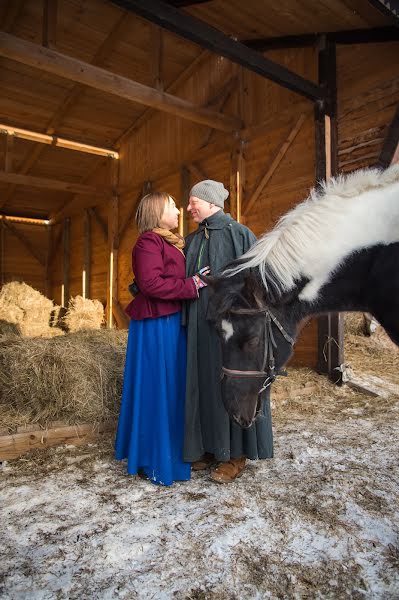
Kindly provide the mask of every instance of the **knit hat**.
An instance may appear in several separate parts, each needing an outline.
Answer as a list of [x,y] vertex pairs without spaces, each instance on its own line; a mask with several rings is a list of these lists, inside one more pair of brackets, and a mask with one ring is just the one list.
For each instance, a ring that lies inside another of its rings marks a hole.
[[212,180],[205,180],[198,183],[193,186],[190,192],[190,196],[193,196],[222,208],[224,207],[224,201],[229,197],[229,192],[225,188],[222,183]]

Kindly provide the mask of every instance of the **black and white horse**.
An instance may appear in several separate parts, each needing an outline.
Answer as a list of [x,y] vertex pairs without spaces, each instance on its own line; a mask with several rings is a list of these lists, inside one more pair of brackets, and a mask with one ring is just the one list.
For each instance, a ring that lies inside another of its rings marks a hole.
[[250,426],[260,408],[261,393],[273,380],[278,371],[290,358],[300,322],[307,316],[333,311],[364,311],[374,315],[394,342],[399,346],[399,164],[384,171],[373,169],[362,170],[329,181],[318,191],[313,190],[309,198],[285,215],[273,230],[266,234],[242,257],[226,267],[220,278],[206,278],[213,291],[210,302],[216,325],[221,338],[223,358],[223,398],[226,409],[231,417],[243,427]]

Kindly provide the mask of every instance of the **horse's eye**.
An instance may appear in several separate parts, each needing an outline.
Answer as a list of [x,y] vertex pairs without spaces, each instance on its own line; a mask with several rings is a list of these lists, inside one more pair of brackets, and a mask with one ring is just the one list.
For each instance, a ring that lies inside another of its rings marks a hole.
[[260,339],[257,336],[247,340],[246,344],[248,348],[253,349],[257,348],[257,347],[259,344]]

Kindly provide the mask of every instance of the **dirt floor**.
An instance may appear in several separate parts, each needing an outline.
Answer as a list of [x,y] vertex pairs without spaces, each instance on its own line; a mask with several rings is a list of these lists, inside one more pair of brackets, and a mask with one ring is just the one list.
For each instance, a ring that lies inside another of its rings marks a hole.
[[[383,399],[332,386],[325,379],[305,370],[291,371],[289,378],[276,385],[287,391],[287,398],[274,402],[275,459],[251,463],[237,483],[224,486],[209,481],[207,473],[195,474],[192,480],[166,489],[125,474],[124,465],[113,460],[112,441],[80,448],[66,447],[37,452],[4,464],[1,472],[0,595],[2,599],[115,598],[223,600],[272,598],[399,599],[399,424],[399,396]],[[373,369],[359,353],[372,357],[377,351],[380,361],[389,363],[384,373],[378,368],[378,375],[394,383],[398,381],[399,350],[379,333],[376,337],[360,339],[360,350],[348,347],[347,362]],[[318,390],[305,397],[289,398],[288,389],[310,381],[317,382]]]

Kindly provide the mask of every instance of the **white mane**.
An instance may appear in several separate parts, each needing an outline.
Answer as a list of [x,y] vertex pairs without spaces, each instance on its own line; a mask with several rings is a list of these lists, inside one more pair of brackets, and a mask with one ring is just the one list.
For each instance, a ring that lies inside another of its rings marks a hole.
[[224,271],[225,276],[231,276],[248,268],[258,268],[266,289],[268,288],[268,279],[272,280],[279,294],[291,290],[302,277],[309,278],[299,297],[311,301],[315,299],[320,289],[348,256],[354,252],[378,244],[389,244],[399,241],[399,165],[395,165],[386,170],[370,169],[359,170],[346,176],[341,175],[324,183],[318,191],[313,189],[307,199],[281,218],[275,228],[261,237],[248,252],[241,257],[240,264]]

